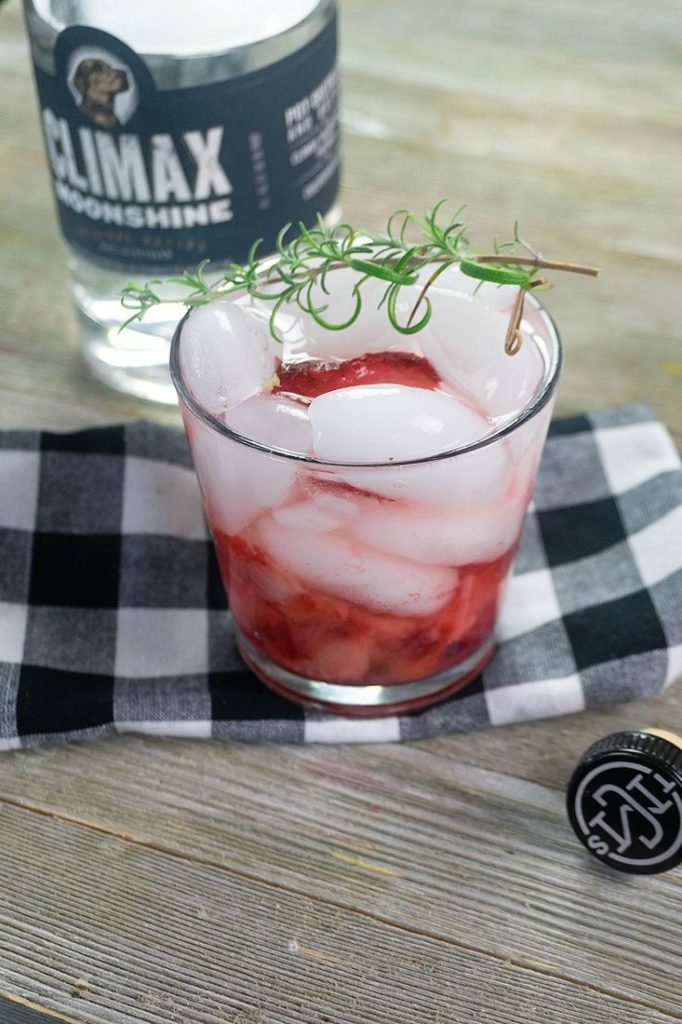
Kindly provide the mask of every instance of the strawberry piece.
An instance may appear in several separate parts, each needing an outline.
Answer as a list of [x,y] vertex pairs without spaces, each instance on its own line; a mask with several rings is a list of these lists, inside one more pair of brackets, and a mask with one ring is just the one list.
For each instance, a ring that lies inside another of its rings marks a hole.
[[412,353],[411,352],[370,352],[358,357],[338,362],[311,361],[299,363],[282,364],[278,371],[279,384],[273,389],[275,393],[285,392],[296,395],[312,398],[328,392],[360,385],[383,384],[398,384],[431,390],[437,389],[442,383],[435,370],[426,358]]
[[492,628],[501,591],[513,554],[512,549],[492,562],[459,567],[460,580],[450,602],[437,613],[430,617],[401,616],[379,611],[325,593],[315,587],[306,587],[275,563],[251,540],[215,531],[215,542],[224,582],[229,581],[231,612],[243,632],[264,655],[291,671],[312,678],[323,678],[330,682],[390,685],[417,679],[442,671],[476,652]]

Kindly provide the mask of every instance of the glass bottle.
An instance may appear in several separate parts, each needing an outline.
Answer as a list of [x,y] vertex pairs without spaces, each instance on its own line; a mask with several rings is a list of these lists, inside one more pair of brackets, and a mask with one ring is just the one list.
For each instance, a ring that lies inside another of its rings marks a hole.
[[172,303],[151,311],[144,320],[121,328],[128,315],[119,302],[120,289],[129,281],[164,280],[209,258],[212,270],[244,259],[254,238],[263,238],[262,255],[273,249],[278,230],[288,221],[312,223],[319,211],[329,222],[335,220],[339,177],[335,0],[221,0],[211,5],[210,16],[183,0],[25,0],[25,15],[30,37],[44,137],[61,228],[69,249],[71,278],[83,355],[96,376],[119,390],[157,401],[176,401],[167,368],[170,339],[183,310]]

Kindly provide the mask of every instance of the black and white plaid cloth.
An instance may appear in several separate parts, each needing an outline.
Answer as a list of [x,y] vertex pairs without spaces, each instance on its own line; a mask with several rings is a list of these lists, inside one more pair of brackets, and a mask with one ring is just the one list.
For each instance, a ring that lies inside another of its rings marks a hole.
[[273,695],[248,672],[237,652],[184,436],[178,431],[142,422],[65,434],[9,431],[0,434],[0,750],[131,732],[165,736],[287,742],[400,740],[556,715],[655,694],[682,673],[682,468],[668,433],[644,406],[608,410],[553,422],[500,623],[498,651],[483,675],[457,696],[416,715],[370,720],[345,719],[308,712]]

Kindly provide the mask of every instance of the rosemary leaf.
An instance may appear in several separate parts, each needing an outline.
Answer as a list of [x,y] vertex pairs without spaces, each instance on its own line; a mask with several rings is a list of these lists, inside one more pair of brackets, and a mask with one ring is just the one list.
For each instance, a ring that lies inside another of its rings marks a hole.
[[[521,237],[516,221],[511,241],[494,241],[492,254],[470,253],[466,225],[460,218],[465,207],[459,207],[449,218],[444,211],[448,201],[443,198],[421,218],[401,209],[390,216],[384,232],[360,230],[346,223],[330,228],[319,213],[313,225],[297,224],[298,234],[287,240],[294,227],[287,223],[277,235],[274,255],[261,260],[258,255],[263,239],[255,240],[249,250],[244,264],[232,264],[210,283],[206,278],[207,260],[203,260],[196,269],[170,279],[174,286],[186,289],[186,296],[167,298],[151,287],[160,283],[157,279],[140,286],[130,282],[121,293],[122,306],[132,314],[122,327],[143,318],[149,309],[164,302],[183,303],[190,308],[242,290],[260,301],[271,303],[270,332],[279,341],[276,321],[281,310],[288,304],[297,305],[321,327],[331,330],[344,330],[356,322],[362,310],[363,299],[361,287],[370,277],[387,283],[378,307],[385,307],[391,326],[401,334],[414,334],[426,327],[433,309],[427,292],[446,269],[457,265],[462,273],[483,282],[517,286],[520,290],[512,312],[506,346],[509,355],[518,350],[520,335],[518,330],[525,292],[548,282],[535,276],[538,269],[556,270],[595,276],[599,270],[568,261],[546,260]],[[336,324],[322,316],[328,311],[329,273],[343,268],[352,274],[349,288],[354,307],[350,317]],[[406,323],[400,323],[397,304],[403,288],[413,289],[411,312]],[[419,275],[422,270],[430,271],[425,279]]]

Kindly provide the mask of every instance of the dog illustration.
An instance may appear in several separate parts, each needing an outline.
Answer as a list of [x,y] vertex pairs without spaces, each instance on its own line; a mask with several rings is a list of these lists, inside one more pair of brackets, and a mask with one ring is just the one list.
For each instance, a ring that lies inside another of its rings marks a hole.
[[78,108],[92,121],[99,126],[107,128],[118,126],[120,123],[114,111],[114,96],[129,89],[128,77],[124,71],[114,68],[102,59],[83,59],[79,64],[73,79],[73,84],[83,98]]

